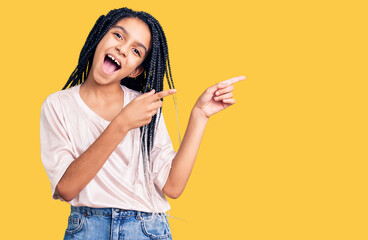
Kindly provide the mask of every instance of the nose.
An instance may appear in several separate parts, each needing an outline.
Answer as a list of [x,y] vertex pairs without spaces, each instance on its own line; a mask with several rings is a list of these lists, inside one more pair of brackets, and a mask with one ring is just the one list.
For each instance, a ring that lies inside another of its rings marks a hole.
[[127,56],[128,53],[126,44],[122,44],[117,46],[116,47],[116,48],[119,53],[125,55],[123,56]]

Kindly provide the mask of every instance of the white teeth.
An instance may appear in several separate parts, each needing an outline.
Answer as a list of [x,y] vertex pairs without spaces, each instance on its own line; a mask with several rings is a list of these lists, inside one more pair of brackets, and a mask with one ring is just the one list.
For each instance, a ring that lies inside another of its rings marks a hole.
[[112,56],[108,54],[106,55],[113,60],[119,67],[120,65],[120,63]]

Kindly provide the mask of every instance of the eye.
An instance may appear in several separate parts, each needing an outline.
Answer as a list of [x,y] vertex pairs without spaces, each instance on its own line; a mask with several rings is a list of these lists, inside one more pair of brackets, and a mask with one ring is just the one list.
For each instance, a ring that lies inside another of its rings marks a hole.
[[140,50],[135,49],[133,50],[137,55],[141,56],[141,55],[139,51]]
[[114,33],[114,36],[115,34],[118,38],[122,39],[122,36],[118,33]]

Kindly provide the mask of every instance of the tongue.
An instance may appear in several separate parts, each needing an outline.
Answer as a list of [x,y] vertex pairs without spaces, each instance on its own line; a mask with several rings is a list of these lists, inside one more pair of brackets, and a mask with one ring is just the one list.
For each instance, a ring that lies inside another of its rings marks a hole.
[[116,64],[112,62],[114,61],[110,60],[112,59],[106,58],[105,57],[103,67],[106,72],[111,73],[117,70],[118,68]]

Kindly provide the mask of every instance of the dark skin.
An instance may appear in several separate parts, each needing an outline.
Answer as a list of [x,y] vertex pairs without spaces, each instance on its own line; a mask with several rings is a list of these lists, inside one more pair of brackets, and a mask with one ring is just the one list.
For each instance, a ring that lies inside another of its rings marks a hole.
[[[55,189],[64,200],[71,201],[96,175],[111,154],[130,130],[150,123],[152,119],[162,105],[160,99],[175,93],[175,88],[157,93],[153,90],[137,97],[123,108],[124,93],[120,85],[120,80],[128,76],[135,78],[144,71],[141,65],[151,46],[151,34],[147,25],[142,21],[136,18],[125,18],[117,22],[116,27],[111,28],[97,46],[91,70],[86,80],[80,88],[80,95],[84,102],[95,112],[110,123],[104,131],[88,149],[70,164]],[[171,198],[178,198],[184,190],[192,170],[206,125],[210,116],[236,103],[232,93],[234,89],[233,84],[246,78],[239,76],[216,84],[206,89],[198,99],[192,110],[183,140],[175,157],[172,161],[172,166],[166,183],[162,190],[165,195]],[[119,70],[111,73],[102,67],[103,60],[106,54],[111,54],[122,65]]]
[[[130,129],[136,128],[150,123],[152,119],[162,105],[161,99],[176,92],[176,90],[172,89],[156,93],[153,91],[143,94],[136,98],[122,109],[124,102],[124,93],[120,85],[120,80],[128,76],[134,78],[143,72],[141,65],[144,59],[147,55],[151,46],[151,35],[148,26],[142,21],[136,18],[124,18],[117,22],[115,26],[108,31],[98,45],[96,49],[92,66],[89,74],[85,82],[81,85],[79,94],[88,107],[104,119],[111,122],[108,126],[89,148],[71,163],[60,180],[56,187],[56,192],[66,201],[70,201],[82,191],[85,186],[93,179],[111,154],[126,135]],[[107,72],[102,66],[106,54],[112,55],[119,61],[121,68],[117,71],[111,73]]]
[[[95,53],[92,67],[87,79],[80,88],[80,95],[86,105],[104,119],[110,121],[119,114],[124,103],[124,93],[120,86],[120,80],[128,76],[133,78],[141,74],[144,69],[140,66],[151,47],[151,37],[149,27],[143,22],[136,18],[124,18],[116,23],[106,34],[97,46]],[[106,54],[112,54],[120,62],[121,68],[116,72],[109,74],[103,71],[101,64]]]

